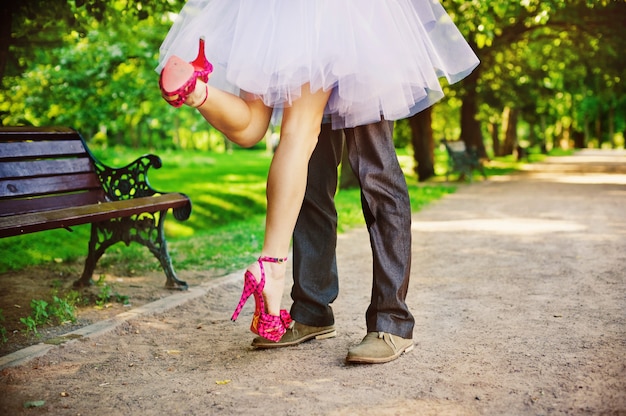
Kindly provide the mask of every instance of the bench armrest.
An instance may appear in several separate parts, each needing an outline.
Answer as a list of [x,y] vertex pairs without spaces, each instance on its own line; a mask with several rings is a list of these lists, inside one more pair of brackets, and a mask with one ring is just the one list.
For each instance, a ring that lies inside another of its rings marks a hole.
[[158,170],[162,165],[161,159],[157,156],[152,154],[148,154],[140,157],[124,167],[114,168],[104,164],[94,158],[94,165],[102,186],[109,200],[114,201],[150,196],[165,193],[158,191],[151,187],[148,178],[148,171],[151,166]]

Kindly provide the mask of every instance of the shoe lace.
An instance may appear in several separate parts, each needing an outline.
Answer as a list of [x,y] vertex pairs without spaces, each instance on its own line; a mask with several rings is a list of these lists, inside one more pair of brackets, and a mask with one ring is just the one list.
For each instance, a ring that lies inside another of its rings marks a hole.
[[381,339],[393,349],[394,351],[398,349],[392,335],[388,333],[380,331],[378,333],[378,338]]

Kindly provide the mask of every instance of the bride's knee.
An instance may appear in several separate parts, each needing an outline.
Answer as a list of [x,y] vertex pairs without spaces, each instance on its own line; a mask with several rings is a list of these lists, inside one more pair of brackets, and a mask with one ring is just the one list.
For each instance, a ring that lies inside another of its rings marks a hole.
[[262,137],[257,139],[258,138],[248,137],[229,137],[230,140],[241,147],[245,148],[249,148],[255,145],[261,141]]
[[227,138],[234,143],[242,147],[247,148],[251,147],[255,145],[261,141],[266,135],[267,131],[267,127],[263,128],[254,127],[250,126],[250,127],[240,131],[232,131],[227,134]]

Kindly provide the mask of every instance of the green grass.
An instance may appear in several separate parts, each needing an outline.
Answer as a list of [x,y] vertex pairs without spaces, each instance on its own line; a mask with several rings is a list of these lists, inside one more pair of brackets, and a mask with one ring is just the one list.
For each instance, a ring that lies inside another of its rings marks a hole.
[[[236,149],[231,153],[223,154],[180,151],[158,152],[164,164],[161,169],[150,171],[149,178],[152,186],[158,190],[183,192],[191,198],[193,205],[192,215],[188,221],[178,222],[169,214],[165,224],[169,250],[176,270],[209,269],[231,271],[242,268],[257,256],[262,246],[265,209],[265,181],[272,156],[261,149]],[[72,233],[62,229],[0,239],[0,273],[36,265],[64,266],[69,265],[80,271],[86,254],[89,235],[89,225],[73,227]],[[159,262],[142,246],[118,244],[109,249],[99,262],[100,267],[114,267],[130,276],[145,270],[160,270]],[[340,190],[336,198],[340,233],[364,223],[358,189]],[[455,185],[436,181],[419,185],[406,167],[412,206],[414,211],[456,190]],[[126,149],[93,150],[102,162],[110,166],[124,166],[145,152]],[[516,161],[504,161],[499,164],[499,171],[488,169],[490,175],[517,169]],[[445,171],[445,156],[437,152],[437,171]],[[401,160],[406,160],[407,155],[401,153]]]

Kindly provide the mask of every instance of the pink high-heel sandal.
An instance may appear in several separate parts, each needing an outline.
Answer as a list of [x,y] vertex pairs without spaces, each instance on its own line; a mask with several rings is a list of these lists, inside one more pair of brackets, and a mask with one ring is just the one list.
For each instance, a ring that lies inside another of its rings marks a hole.
[[262,294],[265,284],[265,274],[263,262],[281,263],[285,262],[288,258],[274,258],[263,256],[258,259],[261,272],[261,278],[258,283],[255,277],[250,271],[246,271],[244,278],[244,286],[240,300],[230,320],[235,321],[250,295],[254,295],[255,303],[255,310],[250,328],[252,332],[271,341],[278,342],[284,334],[292,321],[290,314],[287,310],[282,309],[279,316],[271,315],[266,312],[264,300]]
[[[190,94],[194,92],[196,86],[197,78],[206,83],[213,70],[213,66],[207,59],[205,53],[205,42],[202,36],[199,40],[199,49],[198,54],[195,60],[189,63],[176,56],[171,56],[166,63],[159,77],[159,86],[165,100],[171,105],[177,108],[182,106],[185,102]],[[206,100],[208,96],[208,85],[205,96],[202,102],[194,107],[200,107]],[[181,79],[187,80],[180,86]]]

